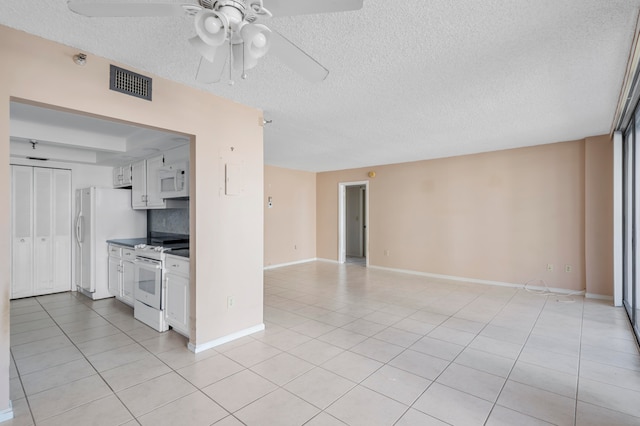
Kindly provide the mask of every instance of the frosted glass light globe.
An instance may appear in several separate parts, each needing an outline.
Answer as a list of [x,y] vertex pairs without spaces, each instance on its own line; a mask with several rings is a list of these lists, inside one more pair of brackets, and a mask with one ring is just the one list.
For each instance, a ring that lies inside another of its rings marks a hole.
[[253,39],[253,43],[256,48],[264,48],[267,42],[266,36],[262,33],[258,33]]
[[206,30],[211,34],[216,34],[220,31],[222,27],[222,23],[221,22],[218,18],[212,17],[207,17],[205,20],[204,25]]

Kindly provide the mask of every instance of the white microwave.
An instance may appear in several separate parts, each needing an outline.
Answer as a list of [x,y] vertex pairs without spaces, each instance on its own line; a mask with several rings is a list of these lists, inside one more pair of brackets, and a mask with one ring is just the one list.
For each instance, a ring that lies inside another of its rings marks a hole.
[[178,163],[161,167],[158,172],[159,186],[160,196],[163,198],[174,198],[189,197],[189,176],[188,163]]

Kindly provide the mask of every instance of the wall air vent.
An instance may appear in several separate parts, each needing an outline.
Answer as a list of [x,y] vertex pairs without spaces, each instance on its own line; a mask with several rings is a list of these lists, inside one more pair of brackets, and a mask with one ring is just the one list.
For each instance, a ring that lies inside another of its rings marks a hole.
[[110,67],[110,89],[116,91],[151,101],[152,99],[152,79],[150,78],[122,68],[112,65]]

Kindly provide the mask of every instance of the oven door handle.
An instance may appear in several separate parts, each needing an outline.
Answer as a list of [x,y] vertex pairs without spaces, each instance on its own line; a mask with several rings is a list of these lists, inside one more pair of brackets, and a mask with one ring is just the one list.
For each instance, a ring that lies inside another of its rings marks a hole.
[[149,267],[155,269],[162,269],[162,265],[163,264],[152,261],[136,258],[133,263],[143,264],[147,267]]

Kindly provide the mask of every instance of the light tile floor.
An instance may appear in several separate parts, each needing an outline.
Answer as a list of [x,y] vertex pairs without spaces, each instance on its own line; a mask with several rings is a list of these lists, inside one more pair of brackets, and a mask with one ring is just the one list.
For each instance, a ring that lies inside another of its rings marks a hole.
[[173,332],[159,334],[132,318],[132,309],[112,299],[94,302],[72,293],[11,301],[11,393],[16,417],[6,425],[305,425],[573,425],[640,425],[640,356],[624,311],[605,302],[574,297],[541,297],[518,289],[448,282],[348,265],[314,262],[265,272],[265,331],[196,355],[187,350],[185,338]]

